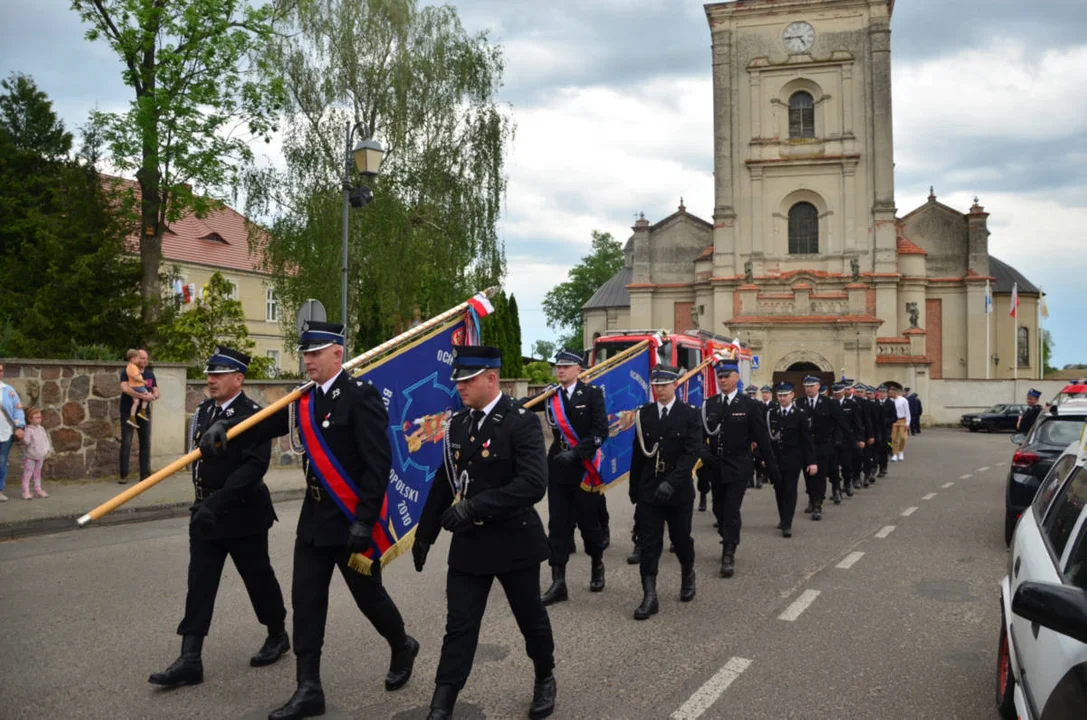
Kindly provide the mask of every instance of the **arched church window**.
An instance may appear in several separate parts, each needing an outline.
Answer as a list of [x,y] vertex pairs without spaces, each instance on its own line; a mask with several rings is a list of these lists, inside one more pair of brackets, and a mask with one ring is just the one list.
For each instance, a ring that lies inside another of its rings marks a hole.
[[812,204],[805,202],[800,202],[795,204],[790,208],[788,218],[788,253],[793,254],[815,254],[819,253],[818,222],[818,211]]
[[814,101],[811,95],[805,91],[797,91],[789,98],[789,138],[815,138],[814,117]]
[[1029,329],[1025,327],[1019,327],[1017,330],[1017,359],[1019,368],[1028,368],[1030,365],[1030,352]]

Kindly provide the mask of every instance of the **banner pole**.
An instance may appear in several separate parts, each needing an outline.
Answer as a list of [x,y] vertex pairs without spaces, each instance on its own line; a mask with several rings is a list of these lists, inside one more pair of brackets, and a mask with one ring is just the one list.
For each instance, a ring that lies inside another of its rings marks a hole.
[[[79,526],[84,526],[91,521],[101,518],[202,457],[200,449],[195,449],[80,517],[77,522]],[[468,309],[470,302],[466,301],[446,311],[344,363],[343,368],[349,371],[380,356],[393,349],[431,330]],[[308,381],[287,395],[228,430],[227,438],[232,439],[294,402],[315,386],[314,381]],[[482,293],[489,297],[497,292],[497,288],[489,288]]]
[[[643,340],[599,364],[585,370],[578,376],[578,380],[587,381],[601,374],[607,370],[634,355],[649,346],[650,340]],[[544,401],[557,391],[558,387],[554,387],[526,401],[522,407],[529,409]]]

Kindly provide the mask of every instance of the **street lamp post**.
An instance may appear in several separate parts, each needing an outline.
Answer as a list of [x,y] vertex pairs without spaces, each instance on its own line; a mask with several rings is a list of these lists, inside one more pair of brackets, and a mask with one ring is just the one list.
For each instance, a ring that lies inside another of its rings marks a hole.
[[346,334],[349,325],[347,312],[348,300],[348,237],[349,211],[351,207],[362,208],[373,199],[372,189],[365,186],[354,186],[352,179],[352,165],[363,177],[371,177],[378,173],[385,153],[381,145],[366,133],[367,137],[361,141],[352,149],[353,134],[362,128],[362,123],[352,124],[348,122],[346,131],[344,174],[342,183],[344,198],[342,216],[342,257],[341,280],[341,320],[344,324]]

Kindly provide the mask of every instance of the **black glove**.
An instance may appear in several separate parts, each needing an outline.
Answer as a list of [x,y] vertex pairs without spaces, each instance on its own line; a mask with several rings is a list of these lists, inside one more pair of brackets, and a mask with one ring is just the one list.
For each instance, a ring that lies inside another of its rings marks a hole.
[[203,434],[200,439],[199,446],[202,456],[207,457],[220,456],[226,452],[227,442],[227,424],[222,421],[218,421],[209,427]]
[[412,554],[415,568],[417,572],[422,572],[425,564],[428,553],[432,544],[415,539],[412,548]]
[[655,502],[666,503],[673,497],[675,490],[674,488],[668,481],[663,481],[658,486],[654,494],[654,498]]
[[372,545],[372,527],[361,521],[357,520],[352,523],[350,528],[346,548],[349,553],[363,553],[370,549]]
[[470,528],[473,524],[475,517],[470,501],[466,500],[463,500],[453,505],[442,514],[441,521],[442,527],[448,531],[455,533]]
[[214,527],[218,519],[216,513],[208,506],[206,502],[202,503],[198,502],[193,504],[190,508],[192,512],[191,521],[191,525],[199,529],[207,531]]
[[570,449],[559,452],[554,457],[554,461],[562,465],[571,465],[576,463],[578,459],[574,450]]

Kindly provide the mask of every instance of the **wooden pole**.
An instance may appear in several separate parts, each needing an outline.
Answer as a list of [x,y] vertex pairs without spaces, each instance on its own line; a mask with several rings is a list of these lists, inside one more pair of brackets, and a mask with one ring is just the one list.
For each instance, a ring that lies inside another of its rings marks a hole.
[[[155,473],[103,503],[78,519],[78,525],[83,526],[106,515],[202,457],[200,449],[195,449]],[[430,331],[469,308],[470,302],[466,301],[454,307],[344,363],[343,368],[349,371],[380,356],[417,337]],[[290,405],[315,386],[315,381],[309,381],[284,397],[241,422],[227,431],[227,439],[232,439],[268,417]],[[497,288],[490,288],[483,292],[488,296],[497,292]]]
[[[585,370],[578,376],[578,380],[587,381],[601,374],[615,365],[629,358],[649,346],[651,340],[643,340],[599,364]],[[522,407],[529,409],[544,401],[558,391],[558,386],[549,389],[525,402]]]

